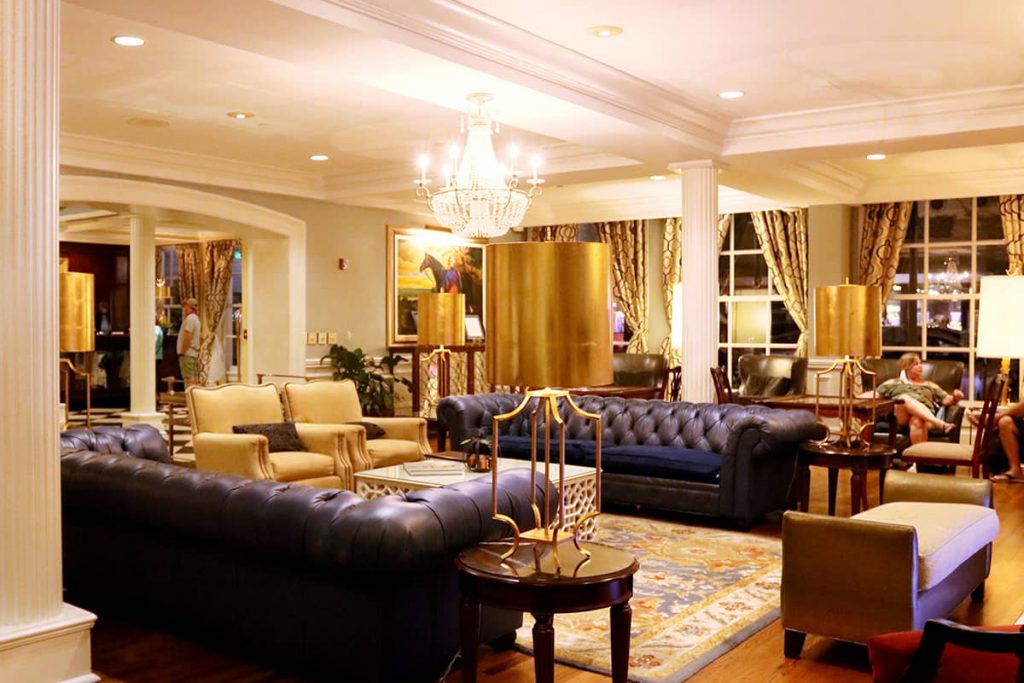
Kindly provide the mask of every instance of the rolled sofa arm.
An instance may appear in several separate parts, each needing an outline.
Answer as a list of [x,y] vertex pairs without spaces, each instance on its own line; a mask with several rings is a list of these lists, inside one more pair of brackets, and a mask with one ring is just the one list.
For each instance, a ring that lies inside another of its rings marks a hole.
[[341,479],[343,487],[349,490],[354,490],[354,473],[368,468],[360,467],[363,463],[360,457],[360,442],[365,443],[365,429],[355,425],[344,425],[295,423],[296,430],[303,445],[308,451],[328,455],[334,459],[336,472]]
[[884,484],[882,503],[901,501],[906,502],[930,502],[972,504],[992,508],[992,483],[987,481],[932,474],[916,473],[894,470],[887,473]]
[[[912,624],[918,584],[918,550],[915,530],[912,526],[786,511],[783,520],[783,565],[781,599],[783,628],[863,642],[871,635],[894,630],[904,630]],[[855,590],[857,586],[885,586],[887,590],[872,590],[869,600],[862,591]]]
[[250,434],[199,433],[192,437],[197,469],[206,471],[233,474],[253,479],[275,479],[275,469],[269,457],[269,442],[265,436]]

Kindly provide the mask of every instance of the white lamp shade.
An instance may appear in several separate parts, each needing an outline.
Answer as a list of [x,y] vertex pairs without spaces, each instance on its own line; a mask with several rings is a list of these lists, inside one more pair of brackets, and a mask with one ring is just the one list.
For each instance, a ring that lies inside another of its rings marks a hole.
[[978,337],[976,347],[976,355],[980,357],[1005,358],[1017,358],[1024,357],[1024,317],[1019,314],[1021,305],[1024,300],[1024,276],[988,276],[981,278],[978,329]]

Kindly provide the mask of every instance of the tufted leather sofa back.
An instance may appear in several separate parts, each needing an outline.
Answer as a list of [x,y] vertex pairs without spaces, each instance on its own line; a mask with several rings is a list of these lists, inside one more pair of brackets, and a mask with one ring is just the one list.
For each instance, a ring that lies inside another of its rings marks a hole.
[[[602,440],[605,445],[638,445],[682,447],[735,456],[741,437],[749,430],[757,435],[752,447],[754,455],[772,450],[778,442],[801,441],[815,422],[813,414],[802,411],[781,411],[758,406],[723,405],[593,396],[573,397],[580,409],[602,415]],[[451,432],[452,442],[457,446],[470,437],[489,435],[493,416],[510,411],[522,401],[523,394],[493,393],[445,397],[436,408],[438,416]],[[575,414],[562,402],[559,413],[566,422],[566,439],[594,440],[594,423]],[[528,408],[515,418],[500,425],[501,434],[526,435],[530,434],[530,416]]]
[[93,429],[78,428],[64,431],[60,434],[61,455],[79,451],[90,451],[106,454],[119,454],[166,463],[171,463],[171,455],[162,434],[154,426],[143,424],[134,424],[123,426],[100,426]]

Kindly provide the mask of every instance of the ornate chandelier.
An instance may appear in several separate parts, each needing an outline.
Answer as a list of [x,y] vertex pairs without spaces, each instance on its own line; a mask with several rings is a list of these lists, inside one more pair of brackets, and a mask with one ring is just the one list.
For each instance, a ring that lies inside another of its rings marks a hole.
[[516,152],[512,151],[510,168],[503,167],[496,159],[491,136],[499,130],[486,109],[491,96],[485,93],[474,93],[466,96],[470,104],[465,129],[467,136],[461,160],[457,159],[459,148],[452,146],[450,163],[443,168],[444,186],[433,193],[429,190],[430,179],[426,176],[428,161],[424,156],[420,160],[420,177],[416,181],[416,195],[424,198],[440,224],[465,237],[487,238],[500,236],[521,223],[533,197],[540,193],[543,180],[537,177],[538,160],[534,157],[532,165],[532,177],[526,181],[530,186],[529,191],[518,188],[519,177],[516,165]]

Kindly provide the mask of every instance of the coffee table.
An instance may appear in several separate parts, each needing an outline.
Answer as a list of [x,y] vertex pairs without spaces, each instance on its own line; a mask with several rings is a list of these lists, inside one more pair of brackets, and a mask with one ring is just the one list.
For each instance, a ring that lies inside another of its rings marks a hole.
[[835,515],[837,479],[839,469],[849,469],[851,473],[851,515],[855,515],[867,507],[866,482],[866,471],[871,470],[879,470],[879,489],[881,497],[886,471],[890,468],[896,453],[895,449],[885,444],[870,444],[865,447],[847,447],[840,443],[823,443],[808,441],[799,446],[798,463],[800,471],[800,496],[799,509],[804,512],[808,511],[810,483],[810,465],[828,468],[828,515]]
[[[410,475],[401,464],[354,473],[355,493],[368,499],[415,490],[446,486],[483,477],[491,477],[491,472],[476,472],[466,469],[461,474],[437,476]],[[565,503],[566,524],[570,528],[587,513],[596,511],[596,480],[594,468],[566,464]],[[529,468],[529,461],[506,458],[498,458],[499,475],[513,469]],[[592,540],[596,531],[597,518],[591,518],[582,526],[579,537],[584,540]],[[560,481],[557,464],[552,463],[552,482],[557,486]],[[539,464],[538,471],[543,472],[543,465]]]

